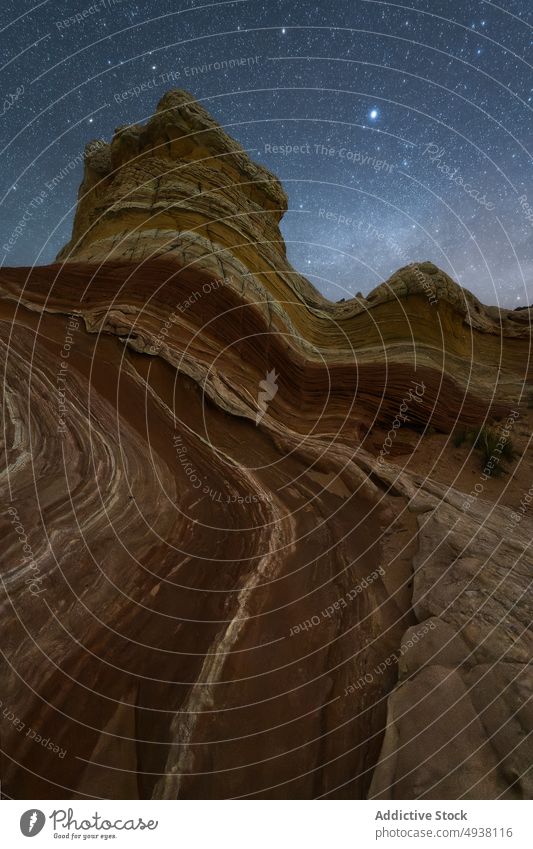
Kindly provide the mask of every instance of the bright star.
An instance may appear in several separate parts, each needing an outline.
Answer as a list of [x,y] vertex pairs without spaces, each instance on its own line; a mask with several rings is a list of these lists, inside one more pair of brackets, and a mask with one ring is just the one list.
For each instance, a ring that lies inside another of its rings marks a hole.
[[282,34],[286,34],[286,29],[284,28],[282,28],[281,32]]
[[375,109],[370,110],[369,115],[370,120],[375,121],[379,117],[379,113],[378,109],[374,108]]

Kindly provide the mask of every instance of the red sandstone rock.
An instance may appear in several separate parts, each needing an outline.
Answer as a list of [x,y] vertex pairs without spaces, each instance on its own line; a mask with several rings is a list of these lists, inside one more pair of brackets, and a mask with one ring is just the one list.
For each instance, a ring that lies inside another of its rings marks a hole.
[[530,317],[485,307],[428,262],[401,270],[366,298],[332,305],[288,265],[277,225],[287,203],[279,182],[258,166],[185,93],[171,92],[145,127],[121,129],[110,146],[89,156],[72,240],[52,267],[0,271],[4,430],[2,569],[2,790],[15,798],[317,798],[530,797],[527,695],[531,692],[529,519],[502,541],[510,510],[477,497],[464,509],[467,494],[402,468],[383,447],[400,429],[415,453],[428,425],[450,434],[457,422],[478,428],[486,418],[525,410],[519,396],[529,373]]

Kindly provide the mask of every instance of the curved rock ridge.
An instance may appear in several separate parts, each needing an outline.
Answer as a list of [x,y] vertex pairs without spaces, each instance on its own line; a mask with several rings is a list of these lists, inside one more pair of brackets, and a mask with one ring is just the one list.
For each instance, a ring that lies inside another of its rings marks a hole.
[[[89,154],[72,239],[54,266],[0,270],[0,339],[3,368],[3,466],[1,638],[3,681],[0,727],[2,793],[15,798],[531,798],[531,596],[533,524],[525,495],[531,483],[531,323],[528,309],[514,313],[485,307],[429,262],[407,266],[365,298],[332,305],[288,265],[278,225],[288,201],[277,179],[256,165],[186,92],[168,92],[146,126],[119,129],[111,145]],[[521,452],[513,470],[497,458],[498,472],[479,468],[477,452],[452,447],[449,436],[457,426],[475,429],[488,424]],[[462,475],[447,474],[461,451]]]
[[[257,414],[257,386],[272,367],[280,377],[267,414],[290,418],[295,430],[326,432],[350,428],[362,438],[377,424],[390,424],[412,387],[419,385],[419,396],[408,404],[410,423],[422,427],[431,426],[448,433],[456,424],[479,425],[488,415],[505,416],[510,406],[523,400],[532,381],[527,325],[520,325],[521,334],[497,337],[475,328],[448,302],[439,303],[438,312],[419,292],[399,299],[383,299],[354,315],[342,310],[317,310],[299,296],[281,303],[253,276],[214,278],[197,271],[196,264],[181,266],[177,261],[159,257],[139,264],[110,261],[94,266],[76,263],[30,270],[20,294],[20,270],[4,269],[0,283],[6,297],[24,302],[34,310],[39,304],[55,312],[67,312],[74,307],[91,331],[115,333],[142,354],[159,356],[201,384],[204,391],[227,411],[254,419]],[[439,277],[438,269],[427,268],[428,276]],[[315,403],[319,404],[320,414],[317,422]]]

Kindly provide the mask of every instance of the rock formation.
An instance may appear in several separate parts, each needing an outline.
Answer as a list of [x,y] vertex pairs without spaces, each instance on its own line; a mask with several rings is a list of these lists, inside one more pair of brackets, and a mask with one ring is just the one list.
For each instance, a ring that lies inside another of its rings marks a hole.
[[2,569],[2,791],[17,798],[497,798],[530,798],[531,729],[531,518],[516,523],[505,500],[489,498],[480,471],[467,492],[432,475],[433,457],[422,475],[397,457],[402,438],[409,433],[412,454],[458,425],[477,430],[488,422],[508,434],[529,420],[531,313],[488,308],[429,262],[412,263],[368,295],[333,305],[288,263],[279,224],[288,200],[278,180],[249,157],[186,92],[167,92],[147,125],[119,128],[109,146],[89,146],[71,241],[51,267],[0,271],[4,430]]

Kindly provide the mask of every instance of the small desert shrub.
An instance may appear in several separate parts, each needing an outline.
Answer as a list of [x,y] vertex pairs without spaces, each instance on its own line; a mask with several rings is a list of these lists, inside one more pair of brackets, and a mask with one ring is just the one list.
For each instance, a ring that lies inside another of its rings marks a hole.
[[453,443],[454,447],[459,448],[465,442],[466,438],[466,433],[465,429],[460,429],[455,431],[453,438]]
[[514,449],[512,440],[508,439],[501,444],[497,453],[495,453],[498,446],[501,441],[500,430],[493,427],[488,426],[482,427],[479,431],[462,429],[455,432],[453,439],[453,443],[455,447],[459,447],[465,443],[472,445],[481,454],[482,468],[484,468],[494,455],[496,462],[492,471],[493,476],[501,473],[500,463],[502,459],[511,462],[514,458]]
[[473,430],[468,430],[465,428],[461,428],[454,433],[453,441],[454,447],[461,447],[465,442],[469,444],[474,445],[478,437],[478,433]]
[[514,458],[514,451],[512,439],[508,439],[501,444],[497,454],[495,452],[500,442],[502,442],[499,430],[489,427],[482,427],[478,433],[474,443],[474,447],[481,452],[483,468],[493,456],[498,461],[493,470],[493,474],[498,474],[502,471],[498,463],[503,459],[511,462]]

